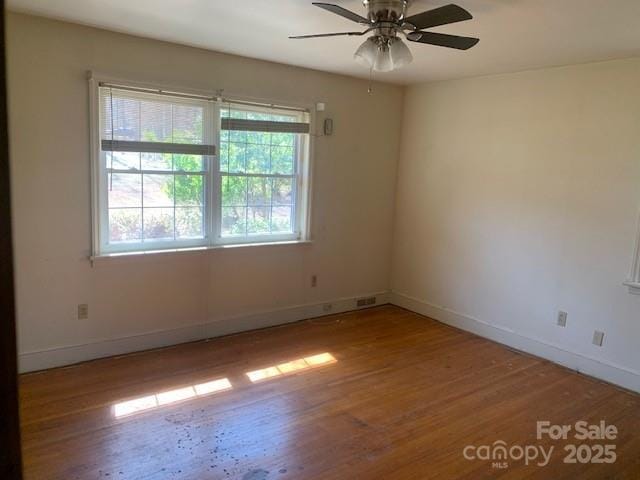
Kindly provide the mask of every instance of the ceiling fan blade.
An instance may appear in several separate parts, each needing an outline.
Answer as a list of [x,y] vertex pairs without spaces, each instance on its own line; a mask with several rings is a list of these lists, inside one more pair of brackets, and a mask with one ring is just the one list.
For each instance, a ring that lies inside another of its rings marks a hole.
[[316,34],[296,36],[289,36],[288,39],[297,39],[318,38],[326,37],[343,36],[362,36],[367,32],[342,32],[340,33],[336,33]]
[[367,19],[357,14],[337,5],[317,2],[313,2],[313,5],[317,6],[330,12],[351,20],[351,21],[365,25],[369,25],[370,23]]
[[475,45],[479,42],[479,38],[466,37],[430,32],[412,32],[407,35],[407,39],[411,41],[416,42],[463,50],[467,50]]
[[415,27],[416,30],[420,30],[434,27],[463,21],[472,19],[473,17],[468,11],[454,4],[450,4],[445,6],[417,14],[409,17],[404,20],[407,23]]

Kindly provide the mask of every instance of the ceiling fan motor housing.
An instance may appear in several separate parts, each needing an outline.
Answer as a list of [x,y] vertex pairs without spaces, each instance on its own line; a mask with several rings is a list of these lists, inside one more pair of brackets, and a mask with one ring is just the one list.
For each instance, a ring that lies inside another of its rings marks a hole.
[[372,23],[387,22],[401,25],[405,17],[409,1],[407,0],[363,0],[363,4],[367,10],[368,18]]
[[381,40],[387,41],[392,38],[394,38],[404,22],[408,5],[408,0],[363,0],[363,4],[367,10],[367,16],[370,22],[376,25],[374,33]]

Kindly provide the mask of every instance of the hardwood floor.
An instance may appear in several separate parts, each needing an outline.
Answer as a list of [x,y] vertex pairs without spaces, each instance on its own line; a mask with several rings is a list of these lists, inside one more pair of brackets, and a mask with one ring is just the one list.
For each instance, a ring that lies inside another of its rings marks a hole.
[[[26,480],[61,479],[218,479],[269,480],[300,479],[466,479],[499,478],[579,479],[640,478],[640,396],[606,384],[395,307],[385,306],[258,331],[116,358],[105,359],[21,377],[21,413]],[[614,441],[586,441],[587,445],[615,443],[617,460],[611,464],[563,464],[565,441],[536,440],[536,423],[539,419],[562,425],[582,420],[616,425],[619,433]],[[548,466],[526,465],[524,460],[508,460],[508,468],[493,468],[491,460],[466,460],[462,454],[466,446],[492,445],[499,439],[511,446],[555,447]]]

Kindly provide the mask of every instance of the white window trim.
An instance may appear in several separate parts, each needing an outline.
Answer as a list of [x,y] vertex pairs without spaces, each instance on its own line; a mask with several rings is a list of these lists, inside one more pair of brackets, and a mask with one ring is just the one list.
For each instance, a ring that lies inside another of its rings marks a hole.
[[[206,219],[206,234],[204,239],[154,243],[146,243],[144,249],[140,249],[138,244],[131,247],[112,248],[107,251],[103,249],[105,233],[101,230],[104,223],[102,216],[108,214],[102,205],[106,205],[104,188],[100,188],[104,173],[101,168],[99,83],[107,83],[210,97],[220,97],[221,91],[198,90],[163,84],[153,84],[115,77],[88,71],[89,91],[91,182],[92,243],[91,261],[101,258],[111,258],[124,255],[128,256],[153,254],[165,252],[174,253],[181,251],[204,250],[223,248],[230,246],[253,246],[281,244],[285,245],[297,243],[306,244],[311,243],[311,211],[314,140],[315,110],[312,105],[302,105],[280,100],[224,95],[233,101],[244,102],[253,102],[265,105],[285,105],[307,111],[310,133],[304,136],[302,142],[298,142],[297,168],[299,173],[296,187],[295,224],[294,234],[222,237],[220,231],[221,195],[219,163],[220,127],[215,128],[213,142],[216,146],[216,155],[212,157],[207,188],[208,197],[205,201]],[[212,106],[210,113],[214,119],[220,119],[221,102],[211,102]]]
[[113,253],[108,253],[98,256],[90,256],[89,259],[92,264],[106,262],[110,262],[139,260],[143,261],[159,257],[167,257],[191,255],[200,255],[210,251],[223,250],[248,249],[255,248],[264,249],[268,247],[274,248],[292,246],[309,246],[315,243],[311,240],[295,240],[293,241],[279,241],[259,243],[230,244],[200,247],[150,250]]
[[629,288],[629,292],[633,294],[640,295],[640,219],[639,217],[638,225],[638,229],[636,237],[636,242],[632,266],[630,272],[629,279],[623,283]]

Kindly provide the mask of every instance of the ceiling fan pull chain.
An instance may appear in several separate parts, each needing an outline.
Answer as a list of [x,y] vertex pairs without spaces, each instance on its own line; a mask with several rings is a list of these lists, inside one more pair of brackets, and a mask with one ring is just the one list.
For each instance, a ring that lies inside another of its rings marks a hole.
[[370,69],[369,81],[368,90],[368,94],[372,94],[373,92],[373,84],[372,86],[373,80],[373,66],[371,66]]

